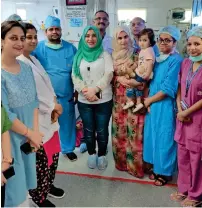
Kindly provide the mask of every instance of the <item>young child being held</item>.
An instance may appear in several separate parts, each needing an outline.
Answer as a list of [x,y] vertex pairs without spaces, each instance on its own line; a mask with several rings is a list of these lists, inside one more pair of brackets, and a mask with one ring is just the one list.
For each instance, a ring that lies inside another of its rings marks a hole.
[[[139,35],[139,45],[141,49],[140,53],[139,54],[138,66],[135,71],[136,74],[134,78],[137,82],[144,83],[148,82],[149,80],[153,78],[153,68],[155,60],[155,54],[153,50],[153,46],[155,45],[155,36],[153,30],[149,28],[146,28],[141,31]],[[133,110],[133,114],[134,113],[138,111],[144,107],[144,105],[145,104],[141,103],[141,98],[143,95],[143,91],[141,91],[136,88],[134,89],[134,93],[136,96],[136,106]]]
[[[126,70],[130,76],[128,77],[135,79],[136,83],[145,83],[151,79],[152,79],[153,75],[153,67],[155,60],[155,54],[152,47],[155,45],[155,37],[154,33],[152,29],[147,28],[142,30],[139,35],[139,45],[141,49],[138,60],[138,67],[134,67],[136,65],[129,62],[126,63]],[[143,95],[143,91],[142,91],[137,88],[128,88],[126,93],[127,97],[127,102],[124,106],[123,108],[124,110],[134,106],[135,104],[134,100],[136,97],[136,105],[134,109],[133,108],[133,113],[137,112],[138,111],[144,107],[144,103],[141,103],[141,98]],[[132,69],[134,70],[133,74],[131,70]],[[136,63],[136,59],[135,62],[133,63]]]

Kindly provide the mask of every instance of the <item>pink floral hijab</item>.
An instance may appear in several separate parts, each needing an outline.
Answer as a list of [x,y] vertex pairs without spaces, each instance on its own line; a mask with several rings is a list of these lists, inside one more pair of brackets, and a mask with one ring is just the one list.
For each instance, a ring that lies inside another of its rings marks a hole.
[[[124,26],[119,26],[121,27],[116,28],[116,30],[115,30],[112,42],[113,51],[112,55],[113,61],[115,66],[117,66],[121,64],[123,64],[129,60],[132,56],[134,51],[133,44],[133,43],[130,37],[130,33],[128,28]],[[121,49],[120,45],[118,43],[118,38],[119,34],[123,31],[127,34],[128,34],[129,38],[128,47],[125,49]]]

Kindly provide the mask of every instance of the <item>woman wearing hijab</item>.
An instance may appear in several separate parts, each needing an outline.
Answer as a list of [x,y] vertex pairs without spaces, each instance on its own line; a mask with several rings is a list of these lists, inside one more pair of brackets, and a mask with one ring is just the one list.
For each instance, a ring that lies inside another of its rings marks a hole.
[[188,32],[187,39],[187,50],[189,54],[189,58],[185,59],[182,64],[179,79],[179,84],[177,100],[178,113],[177,116],[177,123],[175,135],[175,139],[178,145],[178,192],[171,195],[171,199],[175,201],[182,202],[181,205],[185,207],[196,207],[202,205],[202,130],[201,132],[202,126],[202,27],[196,27]]
[[122,27],[118,27],[115,31],[113,38],[113,51],[112,55],[114,67],[114,72],[113,89],[114,93],[113,98],[112,124],[112,143],[113,151],[115,162],[115,166],[118,170],[122,171],[126,171],[130,174],[141,179],[144,175],[143,167],[142,150],[142,135],[144,123],[144,115],[137,114],[133,114],[131,109],[123,110],[123,106],[127,102],[126,89],[133,87],[133,82],[137,82],[133,79],[126,79],[125,74],[122,70],[123,66],[129,61],[134,62],[134,49],[132,45],[132,42],[128,28]]
[[[102,39],[98,30],[95,26],[87,26],[84,30],[83,34],[80,40],[78,50],[76,54],[74,59],[73,70],[72,76],[75,89],[79,92],[78,101],[78,107],[84,127],[84,136],[86,141],[88,153],[88,167],[93,169],[97,166],[101,171],[107,167],[108,161],[107,163],[106,153],[108,141],[108,127],[112,109],[112,88],[110,83],[112,79],[113,75],[113,66],[111,57],[108,53],[103,51],[102,43]],[[98,144],[98,159],[97,161],[96,149],[96,139]]]
[[35,57],[30,55],[32,51],[36,48],[38,42],[37,37],[37,32],[35,27],[32,24],[26,23],[24,25],[26,32],[26,37],[24,47],[23,54],[18,57],[18,60],[20,60],[31,66],[33,73],[36,85],[37,96],[39,101],[39,129],[44,135],[43,142],[43,146],[37,151],[36,156],[37,178],[37,188],[35,189],[29,190],[29,193],[32,198],[32,201],[40,207],[55,207],[55,205],[47,199],[47,195],[57,198],[62,198],[65,194],[63,190],[59,188],[56,188],[53,184],[58,164],[59,156],[59,152],[61,151],[58,131],[59,129],[59,125],[57,120],[62,111],[61,105],[57,103],[55,94],[49,78],[43,67],[40,63]]
[[172,179],[172,175],[176,170],[176,161],[177,157],[176,144],[174,140],[175,124],[175,119],[176,115],[175,108],[175,103],[178,85],[178,75],[180,68],[182,60],[181,56],[175,52],[175,48],[178,40],[180,40],[181,35],[179,29],[173,26],[168,26],[163,28],[159,31],[158,44],[159,44],[160,56],[156,58],[157,62],[154,67],[154,75],[153,79],[150,84],[149,97],[145,99],[144,103],[146,107],[150,109],[146,116],[145,120],[144,133],[144,142],[143,155],[144,161],[148,163],[153,165],[153,169],[149,177],[151,180],[155,180],[154,184],[157,186],[161,186],[165,185],[168,181]]

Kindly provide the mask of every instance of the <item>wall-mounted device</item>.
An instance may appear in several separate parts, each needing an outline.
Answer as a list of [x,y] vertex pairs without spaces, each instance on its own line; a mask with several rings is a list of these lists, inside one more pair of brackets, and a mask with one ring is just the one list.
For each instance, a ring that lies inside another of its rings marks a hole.
[[176,22],[185,20],[185,9],[181,8],[175,8],[170,10],[170,16],[171,14],[170,19],[171,19]]
[[53,12],[53,16],[58,17],[58,7],[53,6],[52,11]]

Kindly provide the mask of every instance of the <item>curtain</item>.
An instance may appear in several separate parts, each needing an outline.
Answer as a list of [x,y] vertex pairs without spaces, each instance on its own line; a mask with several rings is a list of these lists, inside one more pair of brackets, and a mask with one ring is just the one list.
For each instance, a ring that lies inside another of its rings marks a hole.
[[201,16],[202,8],[202,0],[193,0],[193,4],[192,11],[193,17],[196,17]]
[[192,23],[191,28],[196,27],[194,26],[198,26],[198,22],[197,24],[195,20],[199,19],[199,22],[202,16],[202,0],[193,0],[192,11]]

